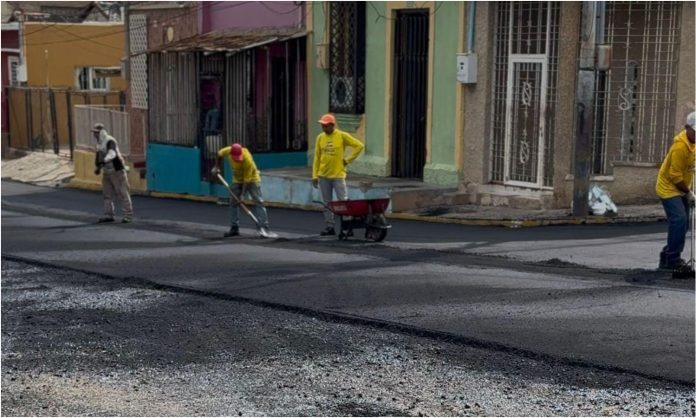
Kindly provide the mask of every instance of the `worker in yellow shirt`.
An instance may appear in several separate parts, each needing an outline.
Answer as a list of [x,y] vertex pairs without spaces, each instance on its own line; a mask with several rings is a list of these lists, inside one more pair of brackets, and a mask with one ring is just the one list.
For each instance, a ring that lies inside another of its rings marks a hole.
[[[219,158],[229,157],[230,165],[233,172],[233,181],[231,185],[231,191],[242,201],[248,193],[254,204],[252,209],[260,224],[259,226],[268,229],[268,218],[261,192],[261,180],[259,171],[256,166],[252,156],[248,149],[235,142],[233,145],[220,149],[218,153],[218,161],[213,169],[213,173],[219,173]],[[223,237],[230,237],[239,235],[239,204],[235,199],[231,199],[230,203],[231,211],[231,226],[229,232],[225,233]]]
[[[336,128],[336,118],[331,114],[324,114],[319,121],[323,132],[317,136],[313,164],[312,184],[314,188],[319,187],[325,204],[332,200],[334,191],[338,200],[347,200],[346,173],[346,166],[354,161],[363,150],[365,145],[347,133]],[[335,235],[335,221],[332,211],[324,210],[324,216],[327,227],[319,234],[322,236]],[[346,146],[352,148],[352,153],[346,158],[345,153]]]
[[659,268],[669,270],[682,269],[686,264],[681,256],[685,243],[688,228],[690,210],[693,210],[694,202],[694,195],[691,188],[694,171],[694,166],[696,111],[688,115],[685,127],[675,138],[660,168],[656,184],[656,191],[663,205],[668,222],[668,233],[667,244],[660,254]]

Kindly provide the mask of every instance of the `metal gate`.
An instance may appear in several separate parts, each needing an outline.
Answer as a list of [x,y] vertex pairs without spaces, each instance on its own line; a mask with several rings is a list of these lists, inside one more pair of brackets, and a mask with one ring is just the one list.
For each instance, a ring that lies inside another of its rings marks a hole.
[[612,47],[611,70],[604,72],[597,72],[595,97],[592,166],[593,174],[612,174],[612,163],[616,161],[650,163],[660,163],[671,143],[675,128],[674,123],[676,107],[677,71],[681,12],[681,2],[606,2],[605,39]]
[[553,186],[553,138],[558,59],[558,48],[560,5],[556,2],[500,2],[496,4],[495,71],[491,152],[491,181],[516,186],[536,188],[547,188]]
[[397,11],[394,42],[394,99],[393,120],[392,175],[397,177],[422,178],[426,157],[426,124],[429,15],[427,10]]
[[505,147],[505,178],[507,184],[521,186],[542,186],[540,181],[543,177],[545,132],[544,133],[546,101],[547,77],[547,64],[545,55],[538,56],[515,56],[510,59],[508,79],[513,81],[508,86],[506,109],[507,113]]

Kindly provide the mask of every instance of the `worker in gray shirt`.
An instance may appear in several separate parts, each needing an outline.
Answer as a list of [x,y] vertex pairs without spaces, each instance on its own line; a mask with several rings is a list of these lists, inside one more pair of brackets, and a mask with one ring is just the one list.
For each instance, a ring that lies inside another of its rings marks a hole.
[[97,141],[97,150],[95,158],[95,174],[102,174],[102,188],[104,203],[104,216],[98,220],[98,223],[114,222],[114,201],[117,197],[119,199],[123,216],[122,223],[130,223],[133,219],[133,211],[126,171],[126,167],[122,156],[121,155],[115,138],[108,134],[103,124],[97,122],[92,129],[94,137]]

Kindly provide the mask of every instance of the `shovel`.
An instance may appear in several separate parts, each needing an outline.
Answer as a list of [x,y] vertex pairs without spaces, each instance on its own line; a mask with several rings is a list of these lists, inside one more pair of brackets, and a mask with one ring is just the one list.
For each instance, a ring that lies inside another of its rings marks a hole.
[[280,237],[276,234],[267,230],[266,228],[261,225],[256,217],[247,206],[243,203],[239,197],[234,194],[230,186],[223,177],[219,174],[217,174],[217,177],[228,190],[231,196],[240,206],[244,211],[252,220],[256,224],[258,234],[262,237],[267,238],[277,238]]
[[[689,261],[681,268],[673,271],[672,276],[673,279],[695,279],[696,273],[694,269],[695,265],[695,254],[694,254],[696,243],[695,222],[696,224],[696,211],[693,205],[690,209],[690,216],[691,218],[689,224],[691,232],[690,251],[691,256]],[[695,198],[693,189],[694,185],[693,183],[691,192],[693,198]],[[696,183],[696,178],[693,179],[694,183]]]

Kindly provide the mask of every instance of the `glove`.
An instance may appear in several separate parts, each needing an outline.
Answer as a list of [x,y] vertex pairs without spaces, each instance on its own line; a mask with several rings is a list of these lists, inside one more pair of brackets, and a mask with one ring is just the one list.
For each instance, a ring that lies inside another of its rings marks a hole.
[[318,179],[312,179],[312,185],[314,188],[318,188],[318,183],[319,183]]
[[96,175],[100,175],[101,169],[102,168],[97,168],[94,170],[94,174]]
[[211,174],[216,177],[220,174],[220,169],[216,166],[211,169]]

